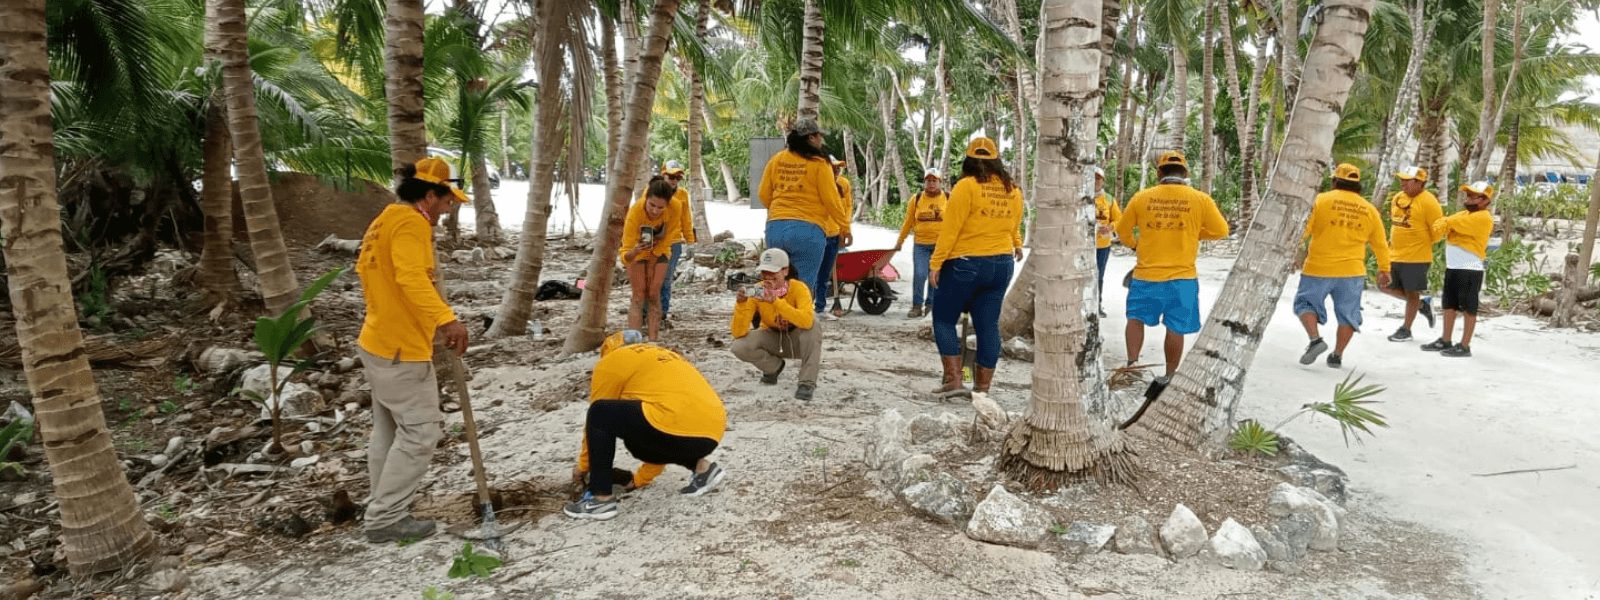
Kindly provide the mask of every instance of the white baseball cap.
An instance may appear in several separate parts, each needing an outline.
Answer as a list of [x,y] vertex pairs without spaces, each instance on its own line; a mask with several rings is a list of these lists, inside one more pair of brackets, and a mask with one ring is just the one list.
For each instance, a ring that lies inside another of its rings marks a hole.
[[1094,175],[1104,178],[1105,174],[1104,170],[1100,167],[1094,167]]
[[776,272],[790,266],[789,258],[787,254],[784,250],[776,248],[769,248],[761,254],[758,266],[758,270],[762,272]]
[[943,179],[942,174],[940,170],[936,168],[929,168],[925,170],[924,177],[925,180],[928,177],[933,177],[941,180]]

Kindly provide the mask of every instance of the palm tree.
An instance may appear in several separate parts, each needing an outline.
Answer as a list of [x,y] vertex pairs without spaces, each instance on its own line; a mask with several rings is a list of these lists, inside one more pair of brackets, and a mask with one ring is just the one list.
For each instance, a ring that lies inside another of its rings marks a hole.
[[823,0],[804,0],[804,19],[802,23],[803,43],[800,58],[799,81],[799,99],[797,111],[797,118],[817,120],[820,112],[824,53],[823,54],[824,20],[820,4]]
[[[687,118],[687,133],[689,149],[688,169],[686,182],[689,186],[691,207],[696,238],[710,241],[709,225],[704,204],[709,187],[701,184],[705,174],[702,127],[705,109],[705,83],[701,72],[686,53],[682,57],[682,62],[690,77],[690,99]],[[706,39],[711,8],[709,0],[697,0],[694,18],[696,38],[702,40]]]
[[1100,48],[1081,42],[1096,29],[1102,16],[1098,0],[1045,0],[1041,9],[1041,103],[1038,110],[1039,150],[1037,154],[1038,199],[1031,262],[1038,265],[1035,327],[1036,352],[1031,399],[1024,417],[1014,424],[1003,445],[999,468],[1032,489],[1049,489],[1091,477],[1102,482],[1128,482],[1134,477],[1133,455],[1116,430],[1090,424],[1083,402],[1098,395],[1102,403],[1109,393],[1099,359],[1100,337],[1089,323],[1097,319],[1093,298],[1094,276],[1094,193],[1089,168],[1094,162],[1101,97],[1098,91]]
[[233,266],[234,255],[232,246],[233,232],[232,206],[233,184],[230,173],[232,150],[228,135],[224,101],[220,93],[213,95],[205,112],[205,131],[203,140],[202,195],[202,210],[205,216],[203,248],[196,272],[196,281],[210,296],[211,302],[226,303],[232,300],[239,281]]
[[424,57],[424,0],[385,0],[386,8],[384,22],[386,33],[384,45],[385,81],[390,139],[391,162],[396,172],[426,156],[427,136],[425,125],[425,109],[423,87]]
[[1409,140],[1414,125],[1422,77],[1423,63],[1434,30],[1427,26],[1425,18],[1425,2],[1421,0],[1411,0],[1407,10],[1411,44],[1405,73],[1401,80],[1392,109],[1386,121],[1378,147],[1379,159],[1374,191],[1371,197],[1376,203],[1386,201],[1391,178],[1387,175],[1398,166],[1401,154]]
[[239,189],[244,216],[262,296],[268,313],[280,314],[287,310],[298,300],[299,290],[280,228],[267,177],[261,133],[258,127],[254,80],[250,65],[246,14],[244,0],[207,0],[207,55],[220,62],[224,89],[227,99],[228,126],[239,176]]
[[155,549],[156,543],[116,455],[78,327],[61,232],[53,158],[50,67],[46,44],[45,4],[43,0],[16,0],[0,3],[0,93],[0,130],[6,133],[6,150],[0,153],[0,236],[9,277],[9,290],[23,362],[56,495],[60,503],[65,553],[71,572],[80,575],[116,570],[135,562]]
[[1482,170],[1478,168],[1479,156],[1487,154],[1493,141],[1496,127],[1494,127],[1495,109],[1494,102],[1496,86],[1495,58],[1497,43],[1498,14],[1501,0],[1482,0],[1481,44],[1482,94],[1481,108],[1478,123],[1478,134],[1467,151],[1464,163],[1470,167],[1469,178],[1481,177]]
[[1197,341],[1152,409],[1135,427],[1187,446],[1196,446],[1231,423],[1243,390],[1244,378],[1297,255],[1303,229],[1317,187],[1329,169],[1332,144],[1357,69],[1374,0],[1332,0],[1327,2],[1304,66],[1301,99],[1289,122],[1282,156],[1276,165],[1268,193],[1250,226],[1242,250]]

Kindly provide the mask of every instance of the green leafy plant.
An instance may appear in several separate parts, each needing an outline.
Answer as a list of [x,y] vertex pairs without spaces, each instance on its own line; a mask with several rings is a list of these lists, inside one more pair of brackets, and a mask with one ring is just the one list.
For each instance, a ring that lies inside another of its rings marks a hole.
[[453,560],[447,576],[453,579],[476,577],[485,579],[491,576],[492,572],[502,565],[502,561],[496,556],[475,553],[472,544],[469,542],[464,544],[462,550]]
[[1059,523],[1055,523],[1050,526],[1048,530],[1051,533],[1057,535],[1065,535],[1069,529],[1066,525]]
[[342,267],[324,274],[307,287],[302,293],[299,300],[277,317],[258,317],[254,333],[254,340],[258,348],[265,356],[269,369],[270,398],[265,398],[256,393],[245,392],[248,397],[267,406],[272,422],[273,450],[281,452],[283,448],[281,418],[282,402],[281,393],[290,378],[309,367],[309,361],[296,361],[289,373],[280,376],[279,369],[288,360],[317,333],[316,321],[313,317],[301,318],[304,310],[330,283],[345,271]]
[[1279,450],[1279,438],[1273,431],[1268,430],[1258,422],[1253,420],[1248,420],[1240,423],[1228,440],[1228,444],[1231,449],[1248,454],[1253,453],[1268,456],[1275,456]]
[[174,522],[178,519],[179,515],[175,508],[170,503],[164,502],[157,506],[155,511],[157,516],[168,522]]
[[1517,241],[1512,241],[1488,252],[1485,262],[1484,291],[1503,306],[1513,305],[1547,293],[1552,289],[1552,282],[1549,276],[1542,272],[1544,266],[1533,245]]
[[1346,445],[1353,439],[1359,443],[1362,434],[1374,435],[1373,427],[1388,427],[1386,417],[1369,407],[1379,402],[1372,399],[1387,389],[1377,384],[1362,385],[1365,376],[1352,373],[1336,386],[1331,401],[1309,403],[1271,429],[1266,429],[1253,420],[1242,422],[1229,437],[1228,444],[1235,451],[1272,456],[1279,450],[1279,438],[1277,431],[1300,416],[1307,414],[1320,414],[1330,418],[1339,424]]
[[34,433],[33,421],[28,419],[17,419],[0,429],[0,473],[11,471],[20,477],[25,473],[20,463],[4,461],[5,457],[9,456],[15,447],[24,446],[30,442]]
[[174,379],[173,386],[174,390],[180,394],[187,395],[194,391],[195,384],[191,377],[187,374],[179,374]]
[[439,590],[434,586],[429,586],[423,590],[422,595],[423,600],[455,600],[455,596],[452,592]]
[[165,399],[158,405],[157,409],[160,413],[169,415],[178,412],[182,407],[170,399]]

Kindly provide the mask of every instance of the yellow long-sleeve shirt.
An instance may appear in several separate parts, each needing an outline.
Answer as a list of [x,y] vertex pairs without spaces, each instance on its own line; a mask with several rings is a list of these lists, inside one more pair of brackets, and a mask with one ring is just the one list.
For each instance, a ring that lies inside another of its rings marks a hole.
[[[676,191],[669,204],[669,209],[679,214],[679,225],[678,234],[668,243],[675,243],[686,242],[692,244],[697,242],[694,230],[692,208],[687,190],[681,187]],[[641,204],[647,199],[648,191],[644,191],[636,200],[634,207]],[[631,205],[629,214],[632,214],[633,209]]]
[[1155,282],[1197,278],[1196,265],[1199,241],[1220,239],[1229,235],[1229,225],[1209,195],[1184,184],[1160,184],[1139,192],[1130,199],[1115,229],[1122,243],[1135,249],[1137,256],[1134,278]]
[[358,340],[360,347],[373,355],[403,361],[430,361],[432,356],[434,335],[438,327],[456,320],[456,316],[435,287],[435,259],[432,229],[427,219],[412,205],[397,203],[388,206],[369,226],[364,235],[356,269],[362,284],[366,307],[366,313]]
[[920,245],[929,245],[937,243],[943,224],[944,215],[948,208],[949,196],[941,191],[938,195],[930,196],[924,191],[913,196],[907,204],[906,215],[895,246],[902,245],[909,233],[914,235],[914,243]]
[[1415,263],[1433,263],[1433,246],[1442,236],[1433,232],[1433,224],[1444,217],[1438,198],[1426,189],[1419,196],[1412,197],[1402,192],[1395,193],[1389,201],[1392,230],[1390,236],[1391,252],[1394,262]]
[[[632,344],[609,352],[596,363],[591,378],[589,401],[608,400],[639,400],[644,418],[657,430],[674,436],[708,438],[721,442],[726,426],[726,411],[720,398],[709,383],[693,364],[676,352],[651,344]],[[646,463],[639,468],[632,481],[635,486],[645,486],[663,471],[663,465]],[[589,451],[585,434],[578,458],[578,468],[583,471],[589,470]]]
[[813,297],[808,286],[799,280],[789,279],[788,290],[784,296],[773,301],[767,301],[750,298],[736,303],[731,322],[731,334],[735,339],[745,337],[752,328],[755,317],[759,315],[761,326],[767,328],[779,328],[778,317],[800,329],[810,329],[814,326]]
[[1096,196],[1096,218],[1097,224],[1096,249],[1109,248],[1113,240],[1111,235],[1100,235],[1099,230],[1100,225],[1114,230],[1117,222],[1122,217],[1122,210],[1116,201],[1103,193]]
[[835,176],[827,160],[822,158],[808,159],[783,149],[766,164],[757,195],[768,209],[768,220],[799,220],[813,223],[826,231],[830,223],[848,222],[849,217],[842,212]]
[[1383,229],[1381,217],[1376,207],[1354,192],[1335,190],[1317,196],[1302,239],[1310,239],[1310,245],[1302,270],[1305,275],[1320,277],[1364,277],[1366,273],[1365,259],[1367,246],[1372,249],[1380,272],[1389,272],[1391,267],[1389,248]]
[[1471,211],[1464,209],[1435,222],[1432,226],[1433,233],[1437,236],[1443,236],[1447,243],[1472,253],[1480,259],[1486,259],[1488,241],[1493,229],[1493,217],[1488,210]]
[[844,216],[844,221],[840,222],[832,221],[823,228],[826,237],[833,237],[851,233],[851,223],[854,209],[852,188],[850,182],[841,175],[836,177],[836,185],[840,194],[840,206]]
[[1020,227],[1023,215],[1023,200],[1020,188],[1014,187],[1008,191],[999,177],[991,177],[988,182],[981,183],[972,177],[964,177],[957,182],[951,192],[940,233],[930,260],[930,270],[938,272],[945,261],[965,257],[978,257],[1010,254],[1023,246]]
[[[618,259],[625,267],[628,261],[626,254],[639,244],[641,237],[641,228],[648,226],[655,230],[655,240],[650,253],[658,257],[670,257],[673,239],[682,239],[683,218],[679,206],[671,200],[657,219],[650,219],[645,209],[646,201],[642,198],[633,204],[626,217],[623,229],[623,239],[618,251]],[[642,254],[634,258],[635,262],[647,257]]]

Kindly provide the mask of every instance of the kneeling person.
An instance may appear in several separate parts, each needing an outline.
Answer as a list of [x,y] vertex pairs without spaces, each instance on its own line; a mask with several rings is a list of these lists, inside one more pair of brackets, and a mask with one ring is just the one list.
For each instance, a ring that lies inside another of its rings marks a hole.
[[706,460],[719,444],[726,427],[726,412],[721,400],[706,379],[686,358],[668,349],[643,342],[643,334],[630,330],[611,335],[601,347],[601,358],[595,365],[591,380],[590,401],[581,449],[572,477],[579,482],[588,473],[588,491],[583,498],[564,507],[566,516],[581,519],[608,520],[618,515],[618,502],[613,493],[612,469],[617,441],[622,441],[629,453],[644,463],[627,486],[630,490],[647,485],[670,464],[684,466],[694,472],[689,484],[679,493],[698,496],[715,488],[725,474],[719,464]]
[[775,385],[786,364],[784,358],[793,358],[802,361],[795,398],[802,400],[812,400],[820,367],[822,335],[812,310],[812,295],[810,289],[791,272],[788,256],[782,249],[772,248],[762,252],[758,269],[762,280],[752,295],[743,289],[739,290],[731,324],[734,341],[732,351],[736,357],[757,367],[762,372],[761,383]]
[[1318,195],[1303,236],[1310,241],[1293,306],[1311,341],[1300,359],[1301,364],[1310,364],[1329,347],[1320,335],[1319,326],[1327,321],[1326,302],[1331,295],[1338,325],[1335,349],[1327,358],[1327,366],[1340,369],[1344,352],[1352,336],[1362,326],[1361,300],[1366,274],[1366,249],[1370,247],[1376,259],[1379,272],[1378,283],[1380,289],[1390,283],[1391,260],[1381,218],[1376,208],[1362,197],[1359,168],[1349,164],[1340,164],[1333,175],[1332,190]]

